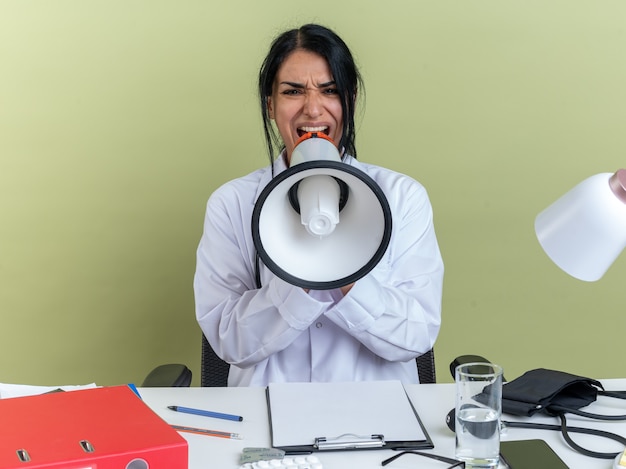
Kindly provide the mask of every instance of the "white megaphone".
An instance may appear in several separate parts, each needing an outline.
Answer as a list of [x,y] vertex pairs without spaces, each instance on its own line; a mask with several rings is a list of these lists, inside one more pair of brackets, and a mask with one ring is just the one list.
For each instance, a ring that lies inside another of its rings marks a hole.
[[323,133],[308,133],[299,139],[292,153],[290,167],[275,177],[262,191],[255,205],[252,218],[252,234],[254,243],[261,260],[275,275],[296,286],[319,290],[337,288],[354,282],[368,273],[378,264],[389,244],[392,223],[389,205],[381,189],[372,178],[363,172],[343,162],[333,141]]

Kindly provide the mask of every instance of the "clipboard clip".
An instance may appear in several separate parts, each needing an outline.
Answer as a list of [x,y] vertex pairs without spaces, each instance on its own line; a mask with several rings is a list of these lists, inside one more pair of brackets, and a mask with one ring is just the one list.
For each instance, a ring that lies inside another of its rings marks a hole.
[[345,450],[358,449],[379,448],[385,445],[384,435],[376,434],[369,436],[361,436],[353,434],[344,434],[333,438],[321,437],[315,438],[314,447],[321,451],[324,450]]

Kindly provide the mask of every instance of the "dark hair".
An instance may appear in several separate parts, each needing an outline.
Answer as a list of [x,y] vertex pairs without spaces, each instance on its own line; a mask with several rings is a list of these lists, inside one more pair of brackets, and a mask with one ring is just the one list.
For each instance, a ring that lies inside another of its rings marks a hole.
[[355,125],[354,121],[357,93],[363,86],[362,80],[351,53],[344,41],[335,33],[328,28],[315,24],[308,24],[299,28],[287,31],[278,36],[273,42],[260,70],[258,86],[265,137],[270,160],[273,161],[275,146],[279,146],[280,139],[272,126],[268,106],[268,97],[272,96],[275,77],[281,65],[290,54],[296,50],[304,50],[318,54],[327,61],[341,100],[343,122],[342,137],[337,147],[356,158],[355,137]]

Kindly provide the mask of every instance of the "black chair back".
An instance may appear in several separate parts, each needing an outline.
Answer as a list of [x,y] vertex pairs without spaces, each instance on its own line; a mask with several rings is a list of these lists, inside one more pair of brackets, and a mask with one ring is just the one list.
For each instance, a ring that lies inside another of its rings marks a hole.
[[421,384],[432,384],[436,383],[436,372],[434,354],[434,349],[430,349],[429,351],[420,356],[416,358],[416,361],[418,369],[418,374]]
[[201,387],[226,387],[229,369],[230,365],[218,357],[203,334],[202,339],[201,375]]

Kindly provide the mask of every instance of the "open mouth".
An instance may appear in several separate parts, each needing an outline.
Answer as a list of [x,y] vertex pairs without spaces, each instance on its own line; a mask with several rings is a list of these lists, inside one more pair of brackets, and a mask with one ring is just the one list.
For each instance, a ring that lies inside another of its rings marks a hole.
[[305,126],[297,129],[298,137],[302,137],[305,134],[311,132],[319,132],[323,133],[328,136],[329,134],[329,128],[325,126],[311,127]]

